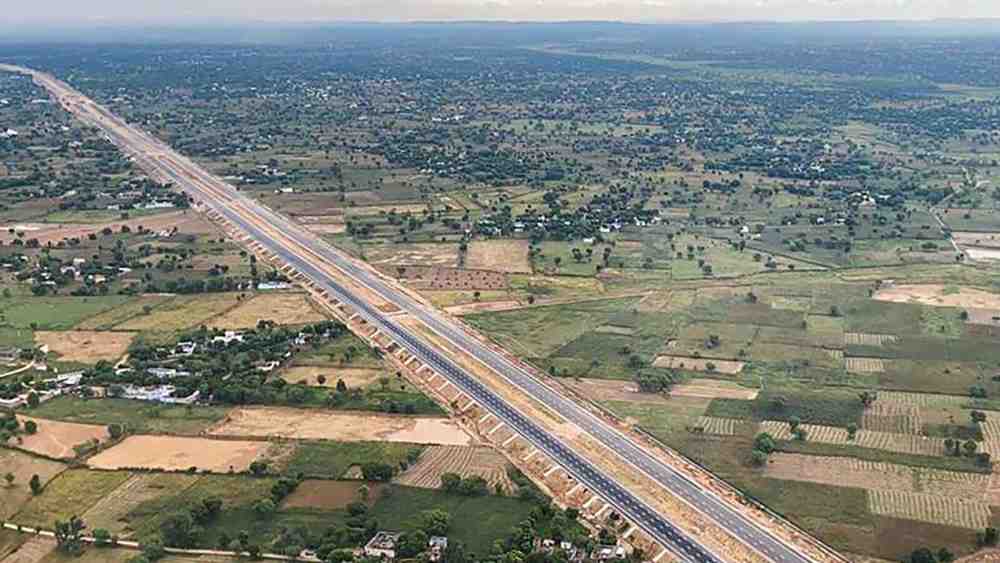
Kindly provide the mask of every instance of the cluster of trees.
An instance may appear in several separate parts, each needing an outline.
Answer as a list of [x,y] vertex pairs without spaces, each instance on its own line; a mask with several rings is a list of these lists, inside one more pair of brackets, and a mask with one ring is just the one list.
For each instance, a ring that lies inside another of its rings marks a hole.
[[483,496],[489,494],[489,486],[486,480],[480,476],[474,476],[463,478],[459,475],[454,473],[445,473],[441,475],[441,488],[446,492],[468,496]]

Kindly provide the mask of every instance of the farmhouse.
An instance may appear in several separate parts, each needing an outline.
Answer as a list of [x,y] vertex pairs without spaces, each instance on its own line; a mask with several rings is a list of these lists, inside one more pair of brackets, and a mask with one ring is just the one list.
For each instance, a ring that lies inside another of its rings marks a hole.
[[364,546],[364,554],[369,557],[374,557],[386,559],[395,559],[396,553],[396,548],[401,534],[392,532],[380,531]]
[[448,538],[443,536],[430,536],[428,543],[428,557],[429,561],[439,561],[442,557],[448,545]]

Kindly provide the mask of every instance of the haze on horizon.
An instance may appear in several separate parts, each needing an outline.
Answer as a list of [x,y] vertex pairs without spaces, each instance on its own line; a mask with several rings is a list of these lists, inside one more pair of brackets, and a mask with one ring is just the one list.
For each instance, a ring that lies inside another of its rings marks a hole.
[[278,2],[270,0],[152,0],[141,2],[130,0],[92,0],[88,2],[65,0],[43,0],[36,2],[10,2],[0,16],[0,27],[25,25],[36,26],[81,26],[101,24],[171,24],[197,22],[325,22],[352,21],[399,22],[429,20],[442,21],[471,20],[567,21],[596,20],[635,22],[710,21],[788,21],[833,20],[914,20],[1000,17],[1000,3],[995,0],[285,0]]

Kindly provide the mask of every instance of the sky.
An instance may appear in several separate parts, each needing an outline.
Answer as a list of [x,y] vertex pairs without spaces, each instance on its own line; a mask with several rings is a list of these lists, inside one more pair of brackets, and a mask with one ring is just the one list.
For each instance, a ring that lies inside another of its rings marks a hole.
[[118,23],[165,24],[204,21],[310,22],[361,21],[489,20],[547,21],[600,20],[639,22],[705,21],[778,21],[967,18],[1000,18],[1000,0],[84,0],[5,0],[0,15],[0,27],[15,25],[85,25],[89,23]]

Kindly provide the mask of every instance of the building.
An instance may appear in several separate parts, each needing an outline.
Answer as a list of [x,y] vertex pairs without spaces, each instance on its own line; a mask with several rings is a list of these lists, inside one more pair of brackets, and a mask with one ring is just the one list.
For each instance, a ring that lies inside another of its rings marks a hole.
[[396,555],[396,550],[401,534],[392,532],[380,531],[364,546],[364,554],[368,557],[375,557],[385,559],[395,559]]

